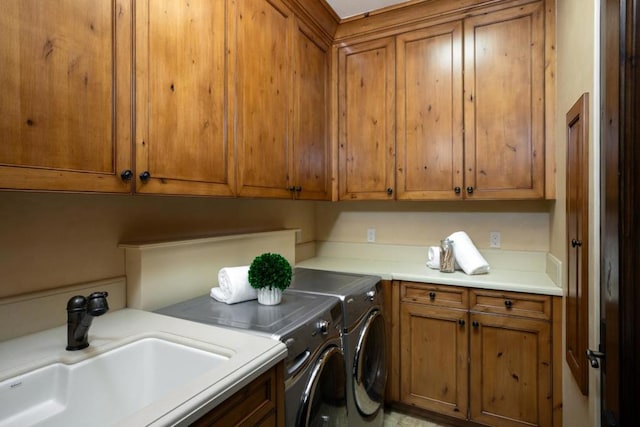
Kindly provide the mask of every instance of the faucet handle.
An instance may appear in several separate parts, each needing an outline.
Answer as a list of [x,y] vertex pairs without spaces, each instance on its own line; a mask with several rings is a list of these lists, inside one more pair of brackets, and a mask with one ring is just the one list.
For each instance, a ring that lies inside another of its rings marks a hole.
[[99,316],[106,313],[109,309],[107,300],[108,292],[95,292],[89,295],[86,308],[87,312],[93,316]]
[[67,307],[67,311],[70,312],[76,312],[85,311],[87,302],[87,300],[84,296],[80,295],[77,295],[72,297],[68,300]]

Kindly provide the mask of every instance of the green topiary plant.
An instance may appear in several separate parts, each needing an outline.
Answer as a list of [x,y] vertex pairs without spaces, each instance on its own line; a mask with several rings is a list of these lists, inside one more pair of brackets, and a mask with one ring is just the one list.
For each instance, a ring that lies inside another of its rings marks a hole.
[[253,288],[259,289],[268,287],[269,289],[276,288],[282,290],[286,289],[290,284],[292,276],[292,269],[288,261],[281,255],[274,253],[263,253],[255,258],[251,263],[248,274],[248,281]]

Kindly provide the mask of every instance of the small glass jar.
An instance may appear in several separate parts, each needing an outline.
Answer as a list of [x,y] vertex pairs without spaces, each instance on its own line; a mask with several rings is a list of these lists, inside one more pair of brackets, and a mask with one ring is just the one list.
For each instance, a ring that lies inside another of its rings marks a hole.
[[445,239],[441,240],[440,253],[440,271],[443,272],[450,273],[454,272],[454,261],[453,244],[453,240]]

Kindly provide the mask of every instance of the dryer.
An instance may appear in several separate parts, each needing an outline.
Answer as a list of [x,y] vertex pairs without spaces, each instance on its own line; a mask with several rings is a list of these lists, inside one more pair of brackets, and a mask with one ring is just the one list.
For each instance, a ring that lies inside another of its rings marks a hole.
[[306,294],[332,296],[340,300],[343,310],[342,339],[345,357],[348,427],[362,426],[369,427],[382,426],[384,414],[383,407],[387,375],[387,363],[385,325],[382,310],[381,278],[377,276],[351,274],[329,271],[295,268],[292,281],[288,291]]
[[160,309],[158,313],[207,324],[243,330],[247,332],[280,340],[287,346],[288,354],[285,360],[285,426],[290,427],[325,426],[340,427],[347,425],[345,361],[340,334],[343,322],[342,307],[336,298],[328,296],[292,293],[285,291],[281,303],[273,306],[261,305],[255,300],[230,305],[219,302],[206,295]]

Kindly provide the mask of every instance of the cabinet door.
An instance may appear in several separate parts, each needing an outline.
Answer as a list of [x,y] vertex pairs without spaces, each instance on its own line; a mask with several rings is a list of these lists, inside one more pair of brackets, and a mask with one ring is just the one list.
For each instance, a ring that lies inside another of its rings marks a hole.
[[293,173],[292,185],[296,198],[311,200],[330,200],[330,156],[328,138],[329,80],[329,45],[316,36],[309,28],[297,19],[294,37],[294,76],[295,80],[293,133],[292,160],[291,169]]
[[[224,1],[192,0],[188,2],[177,2],[169,0],[141,0],[136,5],[136,170],[136,191],[143,193],[157,193],[229,196],[233,194],[233,151],[227,134],[226,107],[225,33],[227,20]],[[147,171],[151,178],[141,176]]]
[[479,314],[471,312],[470,319],[472,323],[470,339],[470,419],[479,423],[496,426],[550,426],[552,422],[551,349],[550,324],[544,321],[525,319],[507,316]]
[[401,314],[400,328],[401,332],[400,344],[401,350],[400,370],[401,374],[401,401],[406,404],[460,418],[467,418],[468,365],[467,311],[425,306],[417,304],[403,303],[400,308]]
[[395,38],[384,38],[341,48],[338,53],[338,103],[339,115],[338,120],[339,200],[385,200],[394,198],[395,140]]
[[131,1],[58,0],[45,2],[34,0],[8,0],[3,2],[0,17],[0,94],[0,188],[11,189],[116,192],[131,192],[131,182],[120,178],[121,172],[131,169],[131,48],[132,8]]
[[291,197],[289,190],[290,184],[289,158],[292,109],[291,104],[292,83],[291,52],[294,18],[289,8],[279,0],[238,0],[235,21],[237,39],[234,44],[235,51],[235,75],[237,106],[236,136],[238,157],[238,195],[252,197]]
[[462,198],[463,176],[462,37],[462,22],[454,22],[399,35],[396,40],[397,70],[397,157],[396,162],[397,198],[408,200],[424,199],[437,200]]
[[465,175],[466,197],[484,199],[511,199],[542,198],[544,194],[544,13],[542,1],[469,18],[464,21],[465,55],[464,65],[465,69]]

